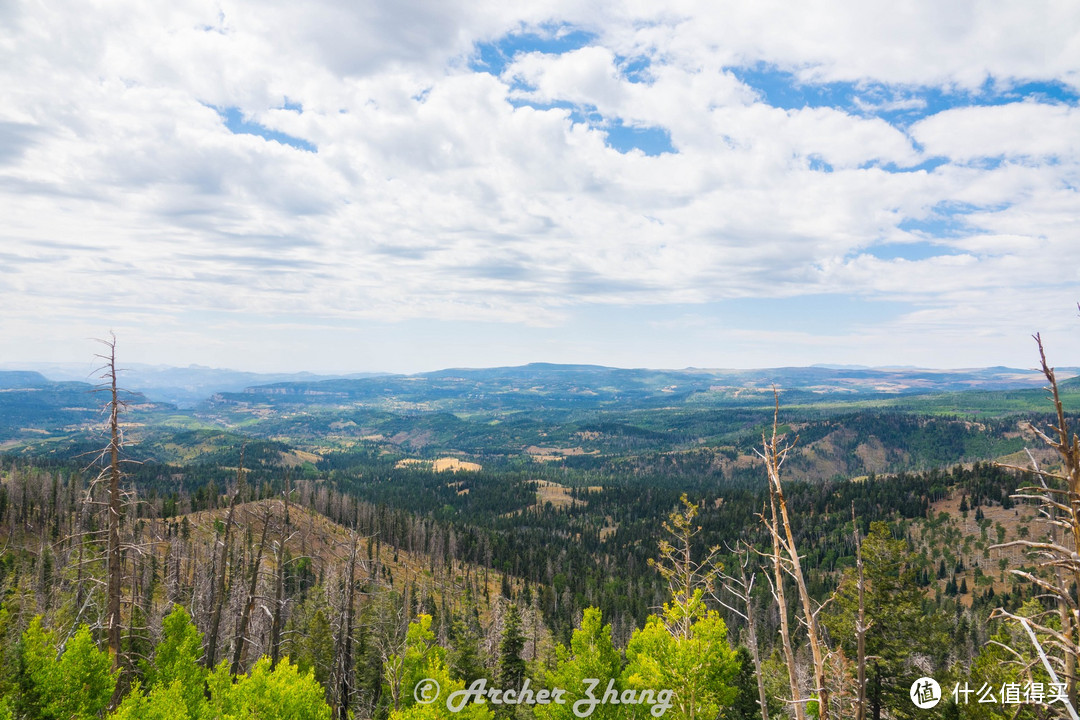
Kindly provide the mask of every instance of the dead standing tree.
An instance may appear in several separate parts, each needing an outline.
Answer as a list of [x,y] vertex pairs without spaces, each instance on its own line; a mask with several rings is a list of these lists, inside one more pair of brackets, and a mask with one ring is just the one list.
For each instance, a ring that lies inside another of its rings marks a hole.
[[289,501],[291,492],[289,472],[286,468],[284,479],[285,488],[283,494],[283,515],[278,540],[274,547],[275,568],[273,608],[271,612],[271,624],[269,642],[269,651],[272,667],[276,667],[280,657],[285,602],[284,595],[284,588],[286,572],[287,542],[290,537],[290,530]]
[[105,409],[108,413],[109,441],[98,457],[102,460],[108,459],[95,482],[108,481],[107,542],[106,561],[107,569],[107,594],[105,626],[109,649],[113,657],[113,668],[124,666],[121,643],[122,622],[121,609],[121,599],[123,575],[120,533],[122,509],[120,453],[123,445],[123,437],[119,422],[120,409],[126,406],[120,399],[117,383],[116,344],[115,334],[108,340],[97,340],[107,348],[105,352],[95,356],[106,363],[99,369],[99,376],[104,382],[97,387],[98,391],[110,393]]
[[853,532],[856,552],[856,566],[858,601],[855,629],[857,641],[857,673],[856,720],[864,720],[866,707],[866,649],[865,644],[866,632],[869,627],[865,617],[865,578],[861,538],[853,500],[852,509]]
[[354,529],[346,574],[342,580],[342,584],[337,624],[337,635],[335,643],[331,693],[332,697],[333,715],[340,720],[346,720],[350,713],[354,681],[353,637],[354,625],[354,603],[356,584],[357,564],[361,563],[361,573],[366,569],[362,567],[363,561],[358,559],[358,548],[361,537]]
[[[1032,467],[1005,466],[1017,470],[1034,473],[1040,485],[1020,488],[1014,498],[1037,501],[1041,518],[1048,530],[1045,540],[1019,540],[992,546],[996,548],[1023,547],[1035,562],[1035,572],[1013,569],[1012,573],[1034,584],[1057,604],[1060,628],[1051,627],[1039,617],[1024,618],[997,607],[991,617],[1004,617],[1020,623],[1026,630],[1051,677],[1055,675],[1052,667],[1056,666],[1066,686],[1070,715],[1076,719],[1077,689],[1076,668],[1080,650],[1077,633],[1080,622],[1080,610],[1073,588],[1080,587],[1080,500],[1080,440],[1068,425],[1054,369],[1048,365],[1040,335],[1036,334],[1041,370],[1047,380],[1057,423],[1047,433],[1031,425],[1038,437],[1056,452],[1061,462],[1061,470],[1054,472],[1044,470],[1032,459]],[[1047,656],[1032,629],[1049,638],[1046,644],[1052,653]]]
[[273,506],[268,503],[265,507],[262,519],[262,528],[258,545],[253,557],[248,589],[237,627],[230,673],[234,675],[239,675],[241,671],[247,639],[247,635],[252,613],[257,598],[256,594],[260,577],[260,570],[268,532],[272,517]]
[[744,549],[735,553],[738,566],[738,577],[721,571],[720,577],[722,588],[736,598],[742,610],[727,604],[715,590],[712,594],[715,601],[745,621],[747,625],[747,639],[753,662],[758,686],[760,712],[763,720],[769,720],[767,701],[757,636],[757,618],[754,610],[753,589],[758,570],[750,566],[751,548],[745,544]]
[[215,569],[210,599],[211,613],[211,620],[205,648],[204,663],[207,668],[213,669],[217,658],[217,648],[222,611],[226,598],[226,567],[231,544],[231,529],[233,525],[236,510],[244,484],[244,460],[245,446],[241,446],[236,486],[233,493],[224,526],[221,550]]
[[[779,395],[774,387],[774,415],[771,439],[762,434],[762,450],[757,451],[766,467],[770,489],[771,517],[760,516],[772,539],[773,551],[770,557],[774,565],[776,578],[772,586],[777,598],[782,622],[782,630],[786,630],[786,600],[783,593],[783,572],[788,574],[794,581],[800,598],[804,624],[814,664],[814,679],[820,720],[830,720],[829,688],[826,683],[826,660],[820,636],[818,614],[820,607],[813,609],[814,602],[809,593],[791,526],[790,517],[783,491],[780,470],[795,442],[782,443],[783,436],[779,432]],[[797,719],[802,720],[802,703],[799,696],[789,636],[783,637]]]

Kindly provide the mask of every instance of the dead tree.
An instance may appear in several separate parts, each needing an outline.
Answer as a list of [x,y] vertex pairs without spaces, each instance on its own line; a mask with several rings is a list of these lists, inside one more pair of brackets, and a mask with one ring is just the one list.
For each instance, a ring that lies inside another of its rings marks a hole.
[[272,667],[275,667],[280,659],[284,604],[284,586],[286,567],[286,545],[289,535],[290,524],[289,509],[289,496],[291,492],[288,469],[285,474],[284,509],[280,535],[274,551],[276,564],[275,571],[273,608],[271,614],[271,623],[269,643],[269,651]]
[[108,444],[101,454],[102,458],[108,457],[108,463],[101,471],[99,479],[108,479],[107,551],[107,593],[105,625],[109,650],[113,657],[113,668],[120,668],[123,664],[121,641],[122,626],[121,605],[122,583],[123,574],[120,535],[122,511],[120,453],[123,442],[119,421],[119,412],[126,405],[119,398],[116,361],[116,337],[112,335],[110,341],[99,340],[106,348],[106,352],[96,356],[105,363],[100,372],[100,376],[105,382],[97,388],[110,394],[107,404],[109,435]]
[[334,705],[334,716],[340,720],[347,720],[353,685],[353,659],[352,655],[353,613],[356,581],[355,581],[357,558],[360,535],[354,533],[347,568],[347,572],[341,594],[341,607],[339,612],[338,633],[335,645],[334,670],[332,676]]
[[861,541],[858,524],[855,513],[854,502],[852,502],[852,510],[853,530],[856,552],[856,560],[858,604],[855,628],[857,643],[857,673],[856,720],[865,720],[866,692],[866,655],[865,638],[868,627],[865,618],[865,580]]
[[206,667],[212,670],[216,662],[219,631],[222,612],[225,601],[225,590],[226,568],[230,545],[232,527],[236,509],[244,482],[244,448],[242,445],[240,455],[240,461],[237,471],[236,487],[232,496],[224,527],[221,550],[218,560],[212,587],[210,601],[212,612],[211,621],[204,658]]
[[772,561],[773,578],[766,574],[774,600],[779,612],[780,637],[789,679],[789,686],[796,720],[805,720],[806,707],[798,681],[797,667],[792,646],[788,615],[788,606],[786,597],[784,560],[779,539],[779,533],[775,531],[777,519],[775,492],[770,483],[770,517],[766,519],[763,511],[759,516],[769,530],[772,541],[772,552],[766,556]]
[[[764,460],[771,489],[770,493],[774,507],[771,520],[765,523],[774,540],[774,554],[779,550],[782,558],[778,555],[776,560],[793,579],[800,598],[804,623],[814,665],[815,690],[817,695],[820,720],[830,720],[829,690],[826,680],[825,655],[820,637],[818,618],[818,609],[813,608],[814,602],[809,593],[792,530],[789,513],[783,491],[780,470],[794,443],[781,443],[782,437],[779,433],[779,396],[774,387],[774,419],[771,438],[762,437],[763,449],[757,453]],[[782,585],[782,578],[778,578],[778,585]],[[782,614],[786,608],[781,607]]]
[[720,574],[722,588],[735,597],[743,609],[740,610],[726,603],[717,592],[712,593],[714,599],[721,605],[745,621],[747,625],[747,639],[755,669],[759,695],[759,702],[762,720],[769,720],[767,702],[757,637],[757,623],[753,603],[753,586],[757,575],[756,568],[747,573],[751,554],[749,546],[737,553],[739,573],[737,577],[724,573]]
[[[1035,563],[1035,572],[1013,569],[1012,573],[1034,584],[1057,603],[1060,628],[1053,628],[1037,618],[1023,618],[997,607],[990,617],[1004,617],[1020,623],[1028,633],[1049,672],[1052,662],[1061,673],[1067,689],[1070,713],[1075,719],[1077,700],[1077,659],[1080,655],[1077,629],[1080,625],[1080,609],[1070,587],[1080,586],[1080,504],[1080,439],[1068,425],[1054,369],[1048,365],[1040,335],[1035,334],[1041,370],[1047,381],[1057,422],[1047,432],[1031,426],[1039,438],[1057,453],[1062,466],[1057,472],[1041,469],[1029,452],[1032,467],[1003,466],[1034,474],[1040,485],[1019,488],[1014,498],[1038,502],[1038,512],[1047,529],[1045,540],[1019,540],[992,546],[992,548],[1022,547]],[[1049,638],[1046,644],[1054,654],[1047,656],[1031,628]]]
[[253,560],[247,595],[238,624],[235,641],[231,669],[232,675],[240,675],[246,641],[246,635],[255,601],[261,563],[272,513],[272,506],[267,504],[263,519],[263,524],[257,549]]

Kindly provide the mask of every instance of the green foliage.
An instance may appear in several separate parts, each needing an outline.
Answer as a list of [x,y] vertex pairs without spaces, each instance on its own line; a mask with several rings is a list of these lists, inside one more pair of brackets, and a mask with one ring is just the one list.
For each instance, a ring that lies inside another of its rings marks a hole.
[[760,716],[758,688],[755,675],[753,662],[750,652],[746,647],[740,646],[736,651],[736,656],[739,663],[739,669],[733,681],[735,696],[730,707],[725,713],[725,719],[730,720],[757,720]]
[[[945,659],[941,655],[949,647],[941,616],[924,611],[921,590],[916,581],[924,561],[909,549],[905,540],[893,538],[887,523],[873,522],[869,533],[863,542],[864,574],[866,585],[864,608],[869,625],[866,635],[867,675],[867,699],[870,710],[888,708],[902,714],[913,708],[907,697],[911,682],[918,677],[918,670],[907,666],[907,659],[914,653],[929,655],[939,667]],[[849,657],[854,658],[856,654],[855,624],[858,607],[857,574],[850,567],[845,573],[832,603],[823,619],[833,638],[839,641]]]
[[313,671],[315,679],[324,685],[328,683],[333,662],[334,642],[333,633],[329,619],[329,609],[322,597],[314,597],[303,603],[290,621],[291,631],[290,652],[301,672]]
[[[546,680],[545,685],[550,688],[560,688],[566,690],[566,704],[536,705],[535,716],[540,720],[572,720],[576,717],[573,712],[573,704],[584,696],[586,678],[600,681],[592,692],[597,697],[608,687],[609,681],[615,680],[615,689],[621,692],[623,684],[620,674],[622,660],[618,650],[613,646],[611,625],[603,625],[601,612],[597,607],[585,609],[580,628],[573,632],[570,649],[560,645],[557,649],[557,668]],[[599,720],[621,717],[620,706],[611,704],[596,705],[590,717]]]
[[520,687],[524,681],[526,672],[525,662],[521,655],[525,643],[525,639],[522,629],[522,619],[516,604],[510,604],[505,616],[503,629],[500,639],[498,664],[496,676],[500,688],[507,689]]
[[445,649],[436,644],[435,637],[431,629],[432,616],[422,613],[416,620],[410,623],[407,632],[405,649],[402,660],[402,687],[404,704],[411,704],[414,698],[412,694],[416,685],[424,679],[433,677],[430,673],[449,676],[445,668]]
[[688,636],[675,635],[668,628],[681,625],[684,618],[677,604],[665,604],[663,617],[653,615],[648,618],[645,627],[634,632],[626,649],[628,663],[623,673],[624,684],[629,688],[641,690],[650,689],[657,692],[668,689],[673,691],[673,707],[663,717],[678,720],[712,719],[735,700],[736,693],[732,684],[740,666],[735,651],[728,645],[726,625],[716,612],[696,604],[695,620],[690,624]]
[[162,637],[155,650],[152,662],[143,666],[147,686],[151,688],[151,694],[160,689],[170,689],[178,684],[189,717],[196,718],[205,701],[204,686],[207,673],[200,663],[203,637],[194,625],[187,611],[178,605],[162,622]]
[[[450,633],[450,646],[447,653],[447,660],[452,678],[465,682],[469,684],[477,678],[486,677],[487,673],[479,649],[481,634],[478,621],[474,615],[469,622],[458,617],[453,620]],[[476,608],[472,608],[469,612],[474,613]]]
[[[970,678],[976,679],[975,685],[981,686],[984,682],[995,688],[994,697],[1005,683],[1016,683],[1023,686],[1030,682],[1042,683],[1049,688],[1050,679],[1041,664],[1026,632],[1017,622],[1002,622],[988,644],[980,652],[966,676],[959,678],[961,685]],[[998,703],[986,703],[970,702],[977,696],[971,695],[968,702],[959,704],[960,716],[968,720],[1012,720],[1016,708]],[[1037,600],[1028,600],[1015,614],[1029,618],[1042,614],[1045,610]],[[1045,647],[1051,647],[1054,640],[1042,634],[1038,641]],[[1025,666],[1031,671],[1024,671]]]
[[[12,615],[6,603],[0,605],[0,698],[6,698],[12,695],[15,689],[18,676],[18,642],[14,636],[15,632]],[[3,720],[3,710],[0,710],[0,720]]]
[[83,625],[68,642],[64,652],[56,666],[56,674],[51,680],[52,698],[47,706],[48,713],[59,720],[87,720],[98,717],[108,705],[114,690],[120,672],[112,670],[112,659],[107,652],[99,650],[94,641],[88,626]]
[[[453,677],[445,663],[446,650],[435,643],[435,636],[431,630],[432,616],[422,614],[409,625],[403,656],[393,656],[388,664],[400,668],[401,678],[401,706],[390,713],[389,720],[434,720],[438,718],[459,718],[463,720],[489,720],[490,713],[486,705],[469,704],[454,714],[446,707],[446,700],[450,693],[465,690],[465,683]],[[417,702],[417,694],[423,695],[423,686],[417,691],[418,683],[434,680],[441,692],[437,699],[430,703]]]
[[303,673],[285,657],[272,670],[269,658],[264,656],[256,662],[249,674],[238,676],[234,684],[227,661],[222,661],[209,676],[208,683],[210,690],[209,711],[214,720],[249,720],[256,718],[263,720],[329,720],[331,711],[325,700],[324,691],[311,672]]
[[[109,720],[198,720],[205,706],[205,701],[193,712],[190,707],[187,695],[187,688],[177,679],[166,685],[159,685],[153,688],[149,694],[145,694],[137,681],[114,713],[109,716]],[[201,685],[199,691],[201,696]]]
[[56,664],[55,635],[49,630],[43,628],[41,616],[35,616],[20,638],[18,651],[17,690],[14,706],[18,716],[34,720],[46,717],[45,709],[49,701],[49,691]]
[[16,715],[33,720],[88,720],[99,717],[110,701],[118,676],[118,671],[113,671],[111,655],[98,649],[87,625],[81,626],[69,640],[61,657],[56,659],[55,634],[42,628],[41,617],[35,617],[21,639],[18,685],[19,689],[15,705]]
[[790,689],[787,666],[780,654],[780,649],[776,648],[773,654],[762,661],[761,671],[764,682],[767,706],[770,718],[779,718],[789,706],[784,703],[783,699],[790,699]]

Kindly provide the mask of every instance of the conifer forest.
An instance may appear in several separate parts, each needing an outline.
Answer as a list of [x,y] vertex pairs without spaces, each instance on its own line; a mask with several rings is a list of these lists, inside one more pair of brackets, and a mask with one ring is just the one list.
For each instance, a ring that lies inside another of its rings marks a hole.
[[[852,401],[781,388],[694,391],[661,398],[642,377],[560,366],[482,372],[447,390],[445,377],[423,377],[430,408],[402,410],[397,378],[257,387],[183,409],[124,389],[114,338],[104,344],[96,386],[47,381],[33,373],[0,373],[6,450],[0,462],[0,716],[19,719],[164,718],[537,718],[822,719],[1063,717],[1077,703],[1076,666],[1080,640],[1076,595],[1080,454],[1075,437],[1077,382],[1059,379],[1043,357],[1038,387],[920,392],[898,397],[865,392]],[[939,702],[931,712],[913,702],[920,677],[937,681]],[[588,384],[608,388],[610,399],[578,392]],[[543,384],[551,392],[526,394],[518,386]]]

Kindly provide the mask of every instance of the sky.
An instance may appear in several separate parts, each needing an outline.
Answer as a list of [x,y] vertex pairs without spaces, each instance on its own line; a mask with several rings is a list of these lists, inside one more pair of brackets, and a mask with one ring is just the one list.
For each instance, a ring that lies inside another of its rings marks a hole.
[[100,349],[90,339],[116,332],[119,358],[129,362],[332,373],[499,366],[541,361],[640,367],[767,367],[829,363],[937,367],[1034,366],[1033,332],[1041,331],[1054,365],[1080,365],[1080,3],[1063,0],[858,3],[818,0],[625,2],[437,0],[213,0],[48,2],[0,0],[0,362],[82,362]]

